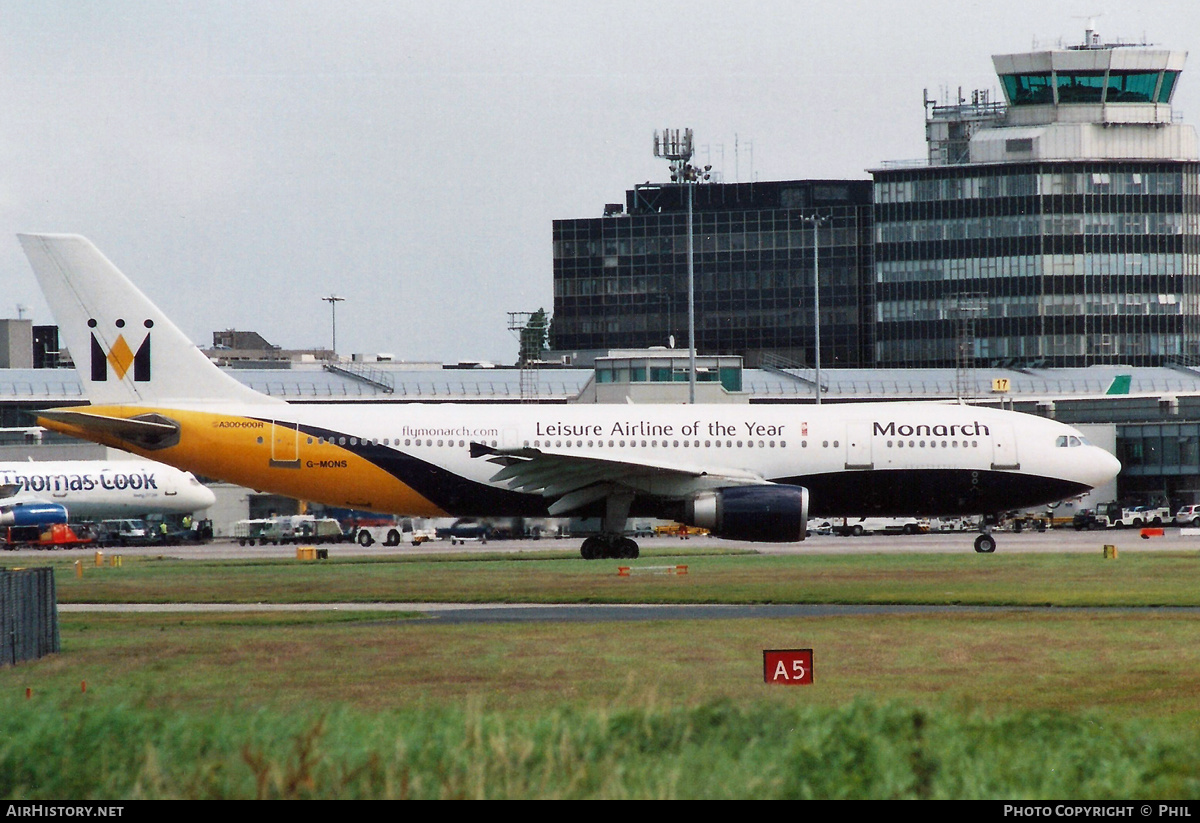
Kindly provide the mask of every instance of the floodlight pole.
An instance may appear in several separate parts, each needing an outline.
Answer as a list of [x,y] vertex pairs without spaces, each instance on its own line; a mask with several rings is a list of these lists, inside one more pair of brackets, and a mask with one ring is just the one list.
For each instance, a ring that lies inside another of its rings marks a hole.
[[328,296],[320,299],[330,303],[331,307],[332,335],[332,357],[337,358],[336,339],[336,303],[344,300],[344,298],[332,294]]
[[686,197],[686,226],[687,238],[686,253],[688,284],[689,385],[689,404],[695,404],[696,362],[694,263],[694,241],[693,216],[694,188],[696,184],[711,177],[711,166],[707,165],[702,168],[693,167],[689,162],[693,154],[693,138],[691,129],[680,130],[667,130],[655,133],[654,146],[655,156],[670,160],[671,180],[677,186],[683,186]]
[[687,217],[686,221],[687,241],[686,252],[688,285],[688,323],[689,345],[689,404],[695,404],[696,372],[695,297],[694,280],[694,242],[693,219],[693,196],[695,181],[689,181],[684,183],[687,194]]
[[819,283],[819,241],[818,230],[821,223],[829,218],[815,214],[810,217],[800,218],[813,224],[813,275],[814,297],[813,305],[814,331],[814,365],[815,405],[821,405],[821,355]]

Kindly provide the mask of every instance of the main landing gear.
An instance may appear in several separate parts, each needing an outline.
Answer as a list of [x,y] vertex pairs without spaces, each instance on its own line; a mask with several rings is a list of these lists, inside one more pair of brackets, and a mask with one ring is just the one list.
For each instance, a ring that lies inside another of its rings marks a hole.
[[638,559],[640,552],[637,542],[618,534],[602,534],[586,538],[581,548],[581,556],[587,560],[608,558],[619,559]]
[[608,558],[623,559],[635,559],[639,557],[639,546],[634,540],[624,537],[623,533],[633,499],[633,495],[627,492],[610,494],[605,498],[605,512],[601,534],[586,538],[581,548],[581,556],[587,560]]

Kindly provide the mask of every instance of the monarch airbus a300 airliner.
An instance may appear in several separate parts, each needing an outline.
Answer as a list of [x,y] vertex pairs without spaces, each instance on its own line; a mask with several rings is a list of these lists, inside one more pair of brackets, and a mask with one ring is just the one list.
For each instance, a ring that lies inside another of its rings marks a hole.
[[[660,517],[703,527],[718,536],[736,540],[790,542],[805,539],[807,516],[989,516],[1073,497],[1114,478],[1119,461],[1066,425],[1026,414],[954,404],[900,403],[821,405],[541,405],[289,403],[257,393],[221,371],[87,239],[72,235],[19,235],[78,369],[91,406],[41,411],[41,425],[233,483],[329,505],[416,516],[601,516],[602,534],[584,540],[583,557],[637,557],[638,545],[622,534],[629,515]],[[976,551],[993,552],[996,541],[986,529],[976,540]]]

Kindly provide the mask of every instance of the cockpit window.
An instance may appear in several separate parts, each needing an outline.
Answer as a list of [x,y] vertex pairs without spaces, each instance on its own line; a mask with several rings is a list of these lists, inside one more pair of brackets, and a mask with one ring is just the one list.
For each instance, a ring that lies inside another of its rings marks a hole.
[[1076,447],[1084,445],[1089,445],[1087,440],[1078,436],[1059,435],[1056,440],[1056,447]]

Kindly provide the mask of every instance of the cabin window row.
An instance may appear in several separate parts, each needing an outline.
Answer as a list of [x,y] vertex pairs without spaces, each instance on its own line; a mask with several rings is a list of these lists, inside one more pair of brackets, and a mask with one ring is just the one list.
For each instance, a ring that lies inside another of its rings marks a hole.
[[967,441],[947,440],[938,441],[932,440],[928,441],[922,440],[896,440],[898,441],[887,440],[886,444],[888,448],[944,448],[978,448],[979,444],[978,440]]
[[[715,440],[661,440],[631,440],[585,441],[580,440],[574,441],[536,441],[524,441],[524,447],[542,448],[617,448],[632,447],[655,448],[786,448],[787,441],[741,440],[729,440],[725,441]],[[802,447],[807,445],[802,442]]]
[[[316,443],[320,445],[335,445],[394,446],[398,447],[402,444],[400,438],[393,439],[389,438],[363,438],[339,436],[340,437],[308,437],[306,442],[310,445]],[[468,445],[466,440],[437,440],[435,445],[452,447],[456,445],[464,448]],[[418,439],[414,440],[410,438],[403,441],[403,445],[408,446],[417,445],[433,446],[436,442],[432,439],[426,440]],[[492,447],[498,447],[498,441],[476,441]],[[261,444],[264,440],[260,437],[257,441]]]

